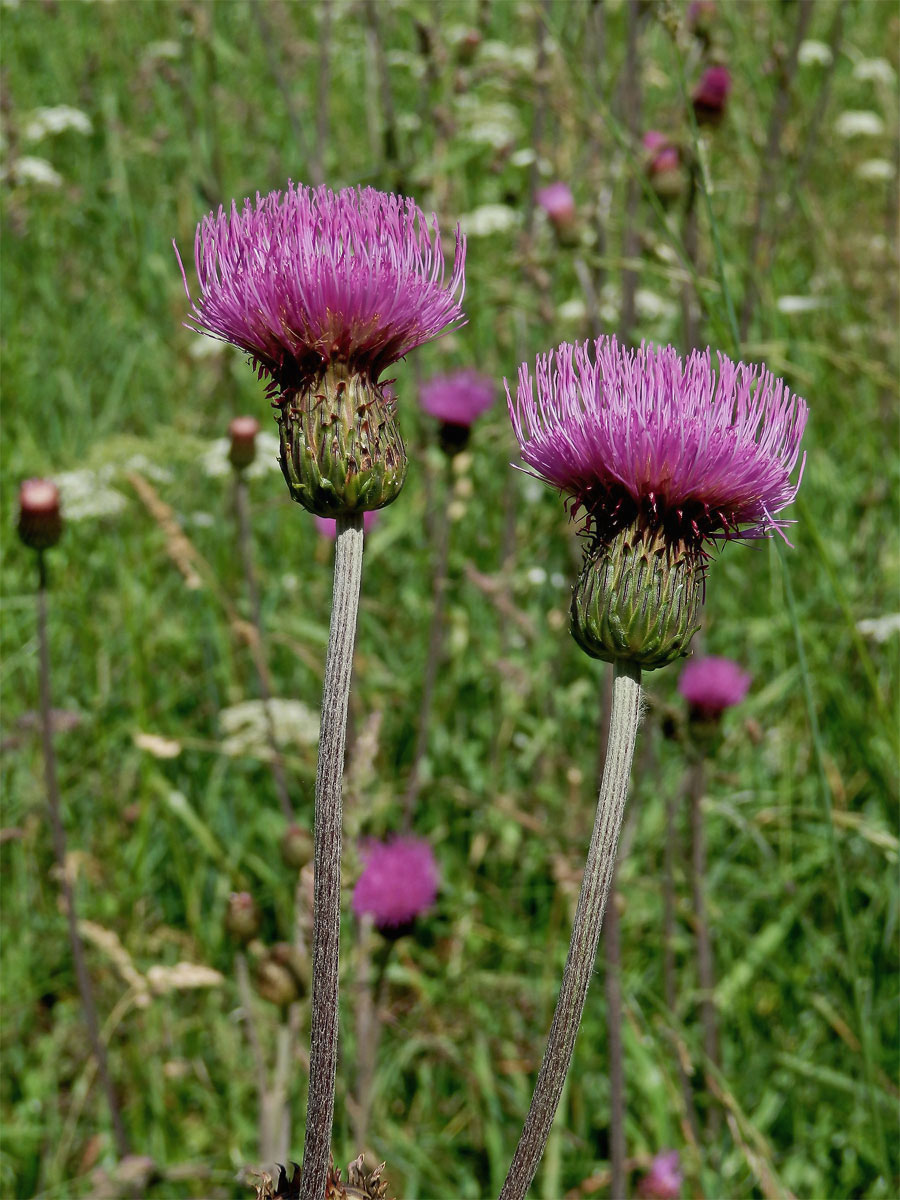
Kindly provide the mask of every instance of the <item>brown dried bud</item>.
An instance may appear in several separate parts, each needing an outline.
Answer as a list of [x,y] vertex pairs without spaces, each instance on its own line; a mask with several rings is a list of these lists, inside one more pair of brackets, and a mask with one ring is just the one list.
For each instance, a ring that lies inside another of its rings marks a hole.
[[314,839],[311,832],[298,824],[292,824],[287,827],[281,842],[281,857],[287,867],[299,871],[313,859],[314,849]]
[[230,893],[225,916],[225,927],[227,932],[240,943],[245,944],[252,940],[260,928],[261,919],[259,910],[252,896],[248,892]]
[[256,450],[255,440],[260,428],[258,420],[251,416],[240,416],[233,419],[229,424],[228,431],[230,439],[229,460],[236,471],[242,471],[252,464],[255,458]]
[[20,487],[19,500],[18,534],[24,545],[37,550],[44,550],[56,544],[61,536],[62,528],[59,491],[53,481],[37,478],[24,480]]
[[256,966],[255,979],[256,988],[261,997],[280,1007],[286,1007],[302,997],[307,991],[309,972],[309,964],[302,954],[289,944],[282,942],[274,945]]

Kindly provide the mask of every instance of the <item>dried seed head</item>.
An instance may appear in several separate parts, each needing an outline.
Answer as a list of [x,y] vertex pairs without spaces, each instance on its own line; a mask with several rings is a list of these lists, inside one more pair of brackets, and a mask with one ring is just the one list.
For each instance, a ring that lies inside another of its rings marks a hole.
[[20,487],[19,498],[18,534],[23,543],[32,549],[43,550],[50,548],[58,542],[62,531],[59,490],[52,481],[39,478],[24,480]]
[[229,424],[228,431],[230,439],[229,460],[236,471],[242,471],[252,464],[256,455],[256,437],[260,428],[259,422],[253,416],[240,416],[233,419]]

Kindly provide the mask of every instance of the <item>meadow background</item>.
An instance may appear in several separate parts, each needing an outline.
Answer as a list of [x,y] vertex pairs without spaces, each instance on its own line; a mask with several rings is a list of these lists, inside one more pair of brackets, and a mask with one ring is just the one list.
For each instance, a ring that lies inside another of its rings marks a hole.
[[[257,1094],[222,916],[230,891],[250,890],[264,912],[263,941],[290,938],[296,876],[278,856],[283,824],[264,740],[234,709],[258,698],[229,478],[220,440],[232,415],[252,412],[274,434],[263,390],[238,353],[190,333],[172,238],[189,259],[196,222],[210,208],[296,181],[402,189],[468,235],[466,327],[398,364],[396,390],[411,461],[408,485],[367,540],[349,755],[342,1047],[334,1134],[338,1162],[357,1154],[350,1123],[360,942],[348,909],[360,836],[396,830],[414,747],[432,608],[435,532],[445,509],[452,521],[443,649],[414,830],[433,843],[443,879],[436,909],[391,957],[367,1149],[405,1200],[496,1195],[517,1140],[555,1000],[594,806],[604,673],[568,636],[567,603],[581,548],[556,494],[508,466],[517,455],[501,395],[449,473],[416,396],[429,374],[469,364],[499,379],[558,342],[617,330],[627,338],[718,347],[767,365],[809,401],[808,460],[789,548],[729,545],[710,569],[702,647],[741,661],[754,677],[707,778],[708,906],[717,960],[722,1072],[703,1061],[683,838],[678,859],[677,1008],[664,1004],[661,954],[664,797],[682,794],[685,760],[676,667],[651,673],[618,883],[629,1157],[634,1181],[660,1149],[678,1148],[690,1196],[888,1197],[897,1194],[897,702],[898,519],[897,500],[897,5],[870,0],[718,3],[705,46],[679,4],[547,1],[7,2],[2,20],[2,594],[2,1195],[7,1196],[250,1196],[237,1173],[257,1160]],[[120,1167],[87,1046],[47,825],[38,729],[33,560],[13,535],[18,482],[48,473],[60,481],[68,523],[50,559],[54,705],[69,856],[97,999],[132,1153],[149,1160]],[[269,444],[248,486],[273,694],[318,709],[330,607],[331,548],[288,495]],[[603,965],[599,964],[552,1143],[532,1194],[549,1199],[607,1194],[609,1095]],[[734,86],[722,124],[699,135],[709,195],[662,205],[648,185],[639,139],[651,127],[694,146],[687,95],[712,57],[729,64]],[[294,808],[311,823],[315,738],[291,709],[282,744]],[[556,178],[569,182],[579,209],[574,244],[560,246],[534,194]],[[702,1109],[715,1093],[724,1116],[714,1138],[691,1139],[676,1071],[680,1054]],[[305,1028],[290,1073],[293,1158],[302,1150]],[[271,1055],[278,1011],[260,998],[255,1019]],[[55,133],[38,110],[62,104],[84,115]],[[170,969],[183,961],[208,971],[190,987]]]

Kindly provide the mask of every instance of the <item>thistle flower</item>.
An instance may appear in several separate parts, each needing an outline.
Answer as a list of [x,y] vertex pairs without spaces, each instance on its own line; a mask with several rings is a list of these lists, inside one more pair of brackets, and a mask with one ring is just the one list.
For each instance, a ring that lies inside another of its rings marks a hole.
[[649,130],[642,139],[646,171],[654,191],[661,200],[665,201],[681,193],[684,189],[686,178],[682,167],[680,150],[666,135],[657,130]]
[[536,204],[546,213],[557,234],[564,236],[569,234],[575,225],[577,212],[574,197],[568,185],[560,180],[537,191],[535,195]]
[[395,936],[408,931],[413,921],[433,904],[437,893],[438,872],[432,848],[426,840],[414,837],[398,837],[384,842],[370,841],[363,848],[364,869],[358,880],[353,893],[352,905],[355,916],[371,915],[375,925],[381,932]]
[[22,482],[19,493],[19,512],[17,530],[21,541],[31,549],[42,550],[48,549],[58,542],[62,531],[59,488],[52,481],[33,477]]
[[678,690],[690,706],[692,715],[705,720],[713,720],[719,717],[724,710],[741,702],[749,689],[752,677],[734,661],[723,657],[709,656],[687,662],[678,680]]
[[713,65],[706,70],[692,93],[692,101],[696,118],[699,124],[717,124],[721,121],[727,100],[732,88],[732,80],[728,68],[722,65]]
[[471,424],[494,403],[495,393],[494,381],[473,369],[461,369],[450,374],[434,377],[422,386],[420,400],[424,411],[439,421],[439,440],[441,447],[451,457],[463,450],[468,443]]
[[537,357],[534,380],[526,363],[520,368],[515,402],[507,391],[511,418],[523,458],[534,473],[567,494],[571,513],[584,512],[588,541],[584,568],[573,595],[573,634],[588,654],[611,661],[626,659],[648,668],[659,667],[686,653],[699,611],[708,543],[760,537],[786,527],[775,515],[794,500],[798,485],[791,482],[807,417],[806,404],[763,368],[736,364],[720,353],[715,371],[709,350],[682,359],[671,346],[642,345],[636,352],[620,347],[615,338],[601,337],[593,346],[563,344],[553,353]]
[[397,496],[405,478],[406,454],[381,377],[384,370],[419,345],[462,323],[465,243],[457,229],[454,265],[448,282],[437,220],[428,221],[413,200],[368,189],[329,190],[289,184],[288,189],[207,215],[196,229],[195,261],[200,287],[189,327],[242,348],[267,384],[280,427],[282,469],[293,497],[319,516],[348,514],[384,506]]
[[680,1168],[678,1150],[660,1152],[654,1156],[649,1172],[643,1177],[638,1186],[638,1195],[647,1200],[676,1200],[680,1193],[683,1176]]

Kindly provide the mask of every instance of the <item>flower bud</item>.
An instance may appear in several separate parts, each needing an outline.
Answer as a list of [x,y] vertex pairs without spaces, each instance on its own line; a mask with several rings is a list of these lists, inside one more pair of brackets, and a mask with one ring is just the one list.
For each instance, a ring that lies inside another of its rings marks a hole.
[[611,542],[599,544],[587,551],[584,566],[572,594],[571,626],[574,639],[591,656],[605,661],[628,660],[647,670],[659,668],[687,654],[691,639],[699,627],[698,617],[703,593],[702,563],[697,552],[665,537],[662,532],[636,523],[618,532]]
[[240,943],[245,944],[252,940],[260,928],[261,918],[258,907],[252,896],[246,892],[230,893],[225,916],[225,927],[228,934]]
[[404,484],[407,468],[406,451],[396,422],[393,392],[365,375],[351,373],[344,364],[335,362],[311,386],[285,399],[277,416],[280,432],[281,466],[293,499],[317,516],[334,517],[382,508],[395,499]]
[[278,1006],[285,1007],[306,995],[309,982],[309,963],[296,948],[285,942],[280,942],[271,947],[255,966],[255,982],[257,990],[261,997]]
[[32,549],[41,550],[48,549],[57,543],[61,535],[62,527],[59,492],[53,481],[37,478],[22,481],[19,494],[18,534],[23,543]]
[[281,857],[286,866],[295,870],[299,871],[312,860],[314,852],[314,841],[312,833],[298,824],[291,824],[285,831],[281,843]]
[[242,471],[252,464],[256,455],[256,437],[260,428],[259,423],[253,416],[240,416],[233,419],[230,423],[228,429],[230,439],[229,460],[232,466],[238,471]]

